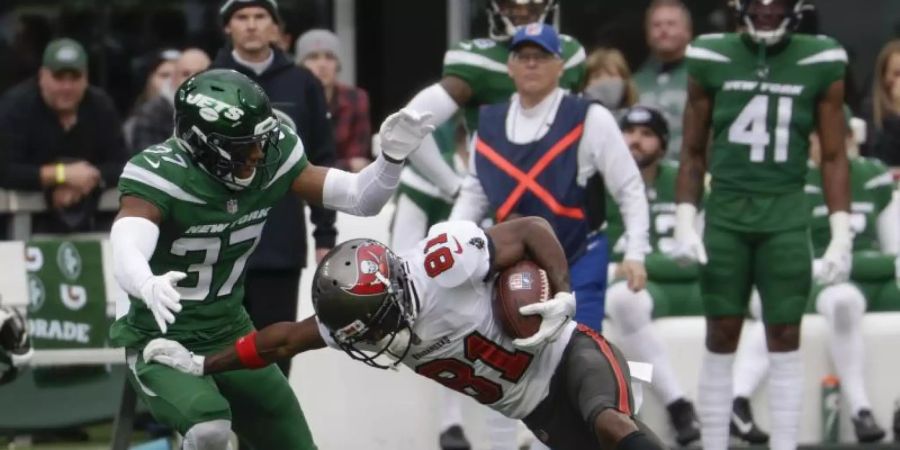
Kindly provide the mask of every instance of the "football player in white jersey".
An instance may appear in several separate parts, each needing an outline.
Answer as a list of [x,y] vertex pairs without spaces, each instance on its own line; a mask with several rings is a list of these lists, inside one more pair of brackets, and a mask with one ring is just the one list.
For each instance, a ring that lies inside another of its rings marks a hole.
[[[382,244],[366,238],[347,241],[333,249],[320,264],[313,281],[313,303],[317,314],[299,322],[282,322],[242,337],[234,346],[209,356],[195,355],[176,342],[157,338],[144,349],[144,358],[199,376],[230,370],[258,368],[302,352],[329,346],[343,350],[353,358],[384,369],[403,363],[417,373],[467,395],[509,417],[521,420],[546,444],[556,450],[606,449],[627,450],[663,449],[656,436],[635,418],[628,366],[620,351],[596,332],[571,320],[575,310],[575,299],[571,292],[565,254],[549,224],[542,218],[528,217],[505,222],[484,231],[471,222],[445,222],[433,226],[424,240],[400,257]],[[530,259],[546,271],[551,291],[556,293],[550,300],[521,307],[520,313],[542,315],[540,330],[531,337],[516,340],[504,333],[492,314],[493,275],[524,259]]]

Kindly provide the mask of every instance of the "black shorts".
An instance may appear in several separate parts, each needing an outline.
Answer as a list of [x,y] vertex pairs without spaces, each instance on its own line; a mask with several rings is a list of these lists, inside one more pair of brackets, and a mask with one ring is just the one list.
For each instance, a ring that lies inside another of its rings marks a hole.
[[612,408],[632,418],[634,409],[628,365],[621,352],[598,333],[583,325],[578,325],[551,380],[548,396],[523,420],[539,439],[554,450],[597,450],[599,441],[594,432],[594,423],[597,416],[606,409]]

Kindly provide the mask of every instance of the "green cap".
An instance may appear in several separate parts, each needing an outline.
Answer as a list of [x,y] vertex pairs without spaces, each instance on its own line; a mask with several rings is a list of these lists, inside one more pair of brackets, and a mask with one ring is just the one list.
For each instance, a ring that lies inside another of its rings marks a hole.
[[87,58],[87,54],[83,46],[73,39],[67,38],[62,38],[50,42],[45,49],[43,56],[42,65],[50,70],[54,72],[65,70],[71,70],[79,72],[86,72],[88,63]]

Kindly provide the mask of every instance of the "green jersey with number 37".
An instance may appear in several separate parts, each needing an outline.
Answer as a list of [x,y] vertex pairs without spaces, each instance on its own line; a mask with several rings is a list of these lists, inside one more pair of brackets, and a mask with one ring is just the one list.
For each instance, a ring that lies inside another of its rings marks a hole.
[[[723,221],[751,231],[769,230],[794,226],[805,226],[808,216],[790,212],[789,204],[796,210],[797,201],[804,202],[803,191],[807,169],[809,135],[815,129],[818,103],[832,84],[843,79],[847,61],[846,53],[837,42],[828,37],[792,34],[782,42],[771,47],[760,46],[745,34],[712,34],[698,37],[687,50],[688,72],[692,79],[702,87],[713,103],[711,127],[713,139],[709,165],[711,192],[707,208],[710,223]],[[725,215],[744,215],[743,219],[724,219]],[[778,218],[783,208],[792,219]],[[723,214],[715,214],[721,205]]]
[[[290,189],[293,182],[308,163],[302,144],[295,132],[285,125],[280,125],[281,138],[277,144],[281,152],[270,152],[270,156],[279,158],[273,177],[260,189],[232,190],[195,163],[190,153],[174,138],[149,148],[134,156],[125,167],[119,183],[121,195],[138,197],[155,205],[161,213],[160,233],[155,250],[149,262],[152,272],[157,275],[172,271],[182,271],[188,276],[177,285],[183,310],[176,314],[176,322],[170,326],[166,338],[179,340],[190,348],[192,344],[250,326],[250,320],[242,306],[243,299],[245,266],[259,239],[269,211]],[[110,334],[118,345],[137,346],[160,333],[151,313],[140,299],[132,298],[129,313],[115,323]]]

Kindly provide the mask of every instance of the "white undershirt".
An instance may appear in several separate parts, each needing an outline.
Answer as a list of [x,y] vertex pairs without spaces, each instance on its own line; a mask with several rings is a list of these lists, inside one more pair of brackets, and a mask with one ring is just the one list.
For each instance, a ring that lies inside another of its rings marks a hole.
[[[584,124],[584,131],[578,147],[578,165],[576,183],[583,187],[592,176],[598,172],[602,175],[607,190],[620,208],[625,228],[626,246],[625,259],[641,261],[650,248],[648,235],[649,213],[643,180],[614,117],[607,109],[598,104],[592,104],[588,109]],[[538,140],[549,131],[565,92],[558,87],[533,108],[523,108],[517,94],[513,95],[505,125],[507,137],[515,144],[524,144]],[[474,143],[477,135],[471,140],[469,172],[463,183],[460,195],[454,206],[449,220],[469,220],[478,223],[484,218],[489,207],[489,202],[476,172]]]
[[274,51],[270,50],[269,55],[267,59],[261,62],[252,62],[245,60],[241,58],[236,50],[232,50],[232,55],[236,62],[252,70],[256,75],[260,75],[271,66],[274,60]]

